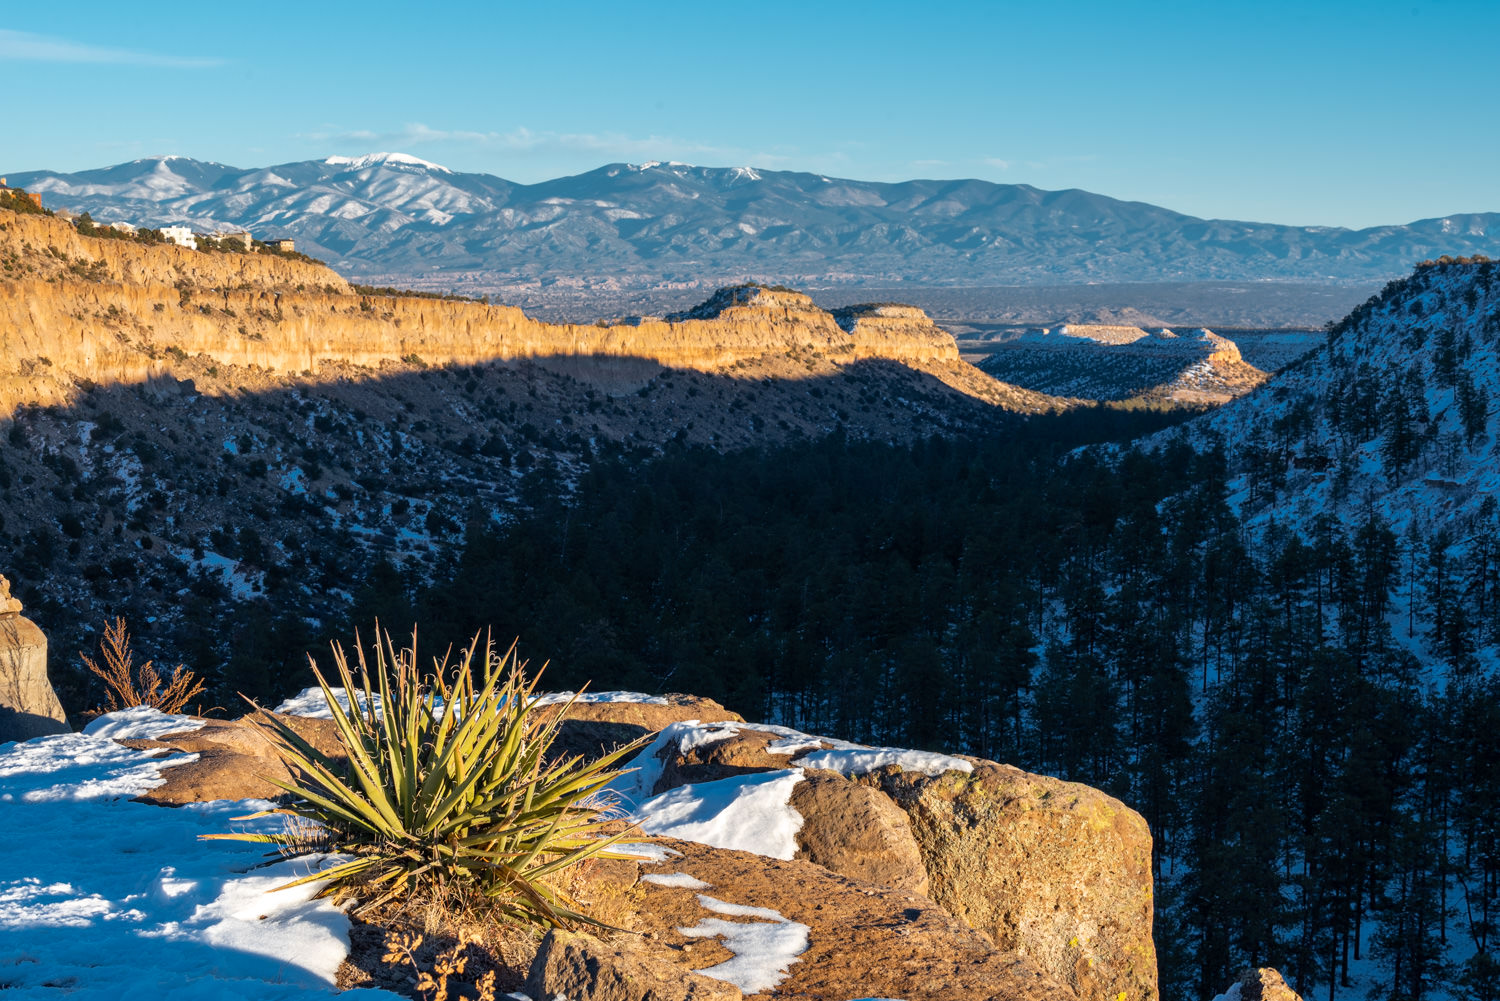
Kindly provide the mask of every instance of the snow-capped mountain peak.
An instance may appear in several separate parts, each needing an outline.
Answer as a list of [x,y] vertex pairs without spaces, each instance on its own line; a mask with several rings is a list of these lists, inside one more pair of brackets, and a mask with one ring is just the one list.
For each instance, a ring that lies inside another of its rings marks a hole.
[[1142,203],[1124,202],[1078,190],[1056,192],[973,180],[860,181],[765,168],[694,166],[678,162],[612,163],[582,174],[522,185],[476,172],[457,172],[406,153],[379,152],[356,156],[335,156],[246,170],[184,158],[148,160],[68,174],[3,170],[12,181],[44,195],[47,205],[141,225],[186,224],[205,229],[240,227],[296,239],[298,249],[328,260],[347,273],[366,276],[445,271],[652,283],[680,274],[758,275],[768,279],[802,281],[811,268],[844,276],[948,286],[1106,281],[1310,279],[1326,275],[1338,281],[1385,280],[1426,256],[1499,253],[1500,214],[1452,215],[1410,224],[1350,232],[1198,219]]
[[411,155],[397,152],[378,152],[357,157],[330,156],[323,161],[326,165],[344,167],[353,170],[363,169],[368,167],[382,165],[410,166],[443,173],[453,173],[449,168]]

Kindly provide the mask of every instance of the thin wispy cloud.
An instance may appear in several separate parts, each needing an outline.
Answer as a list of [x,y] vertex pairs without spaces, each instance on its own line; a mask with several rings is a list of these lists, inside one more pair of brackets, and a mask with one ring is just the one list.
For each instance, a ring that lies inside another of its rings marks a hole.
[[66,39],[7,29],[0,29],[0,60],[9,60],[56,63],[129,65],[183,69],[197,69],[217,67],[225,64],[225,60],[217,58],[176,56],[82,43]]
[[987,157],[982,160],[985,165],[1001,170],[1009,170],[1011,166],[1011,161],[995,157]]

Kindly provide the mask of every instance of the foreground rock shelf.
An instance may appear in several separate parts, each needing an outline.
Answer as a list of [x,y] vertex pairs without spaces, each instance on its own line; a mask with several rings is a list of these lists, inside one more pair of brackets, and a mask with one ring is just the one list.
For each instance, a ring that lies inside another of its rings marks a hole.
[[[608,924],[626,931],[601,938],[557,931],[543,942],[529,973],[532,997],[607,998],[729,998],[761,992],[775,997],[945,999],[1073,998],[1100,1001],[1157,997],[1149,833],[1140,815],[1099,791],[978,759],[860,745],[747,722],[707,699],[610,693],[601,700],[573,705],[559,739],[562,752],[595,754],[656,731],[619,795],[656,841],[641,847],[642,861],[594,860],[579,872],[574,892]],[[141,798],[159,804],[268,795],[265,777],[279,768],[257,723],[212,721],[126,744],[160,754],[193,753],[193,761],[163,770],[164,783]],[[322,744],[333,736],[324,721],[305,717],[295,724],[308,739]],[[280,708],[307,713],[306,695]]]

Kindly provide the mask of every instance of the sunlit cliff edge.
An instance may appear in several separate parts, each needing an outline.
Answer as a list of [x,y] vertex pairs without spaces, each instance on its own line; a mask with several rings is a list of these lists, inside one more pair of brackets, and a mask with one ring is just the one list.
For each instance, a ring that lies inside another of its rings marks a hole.
[[[957,391],[1007,409],[1036,413],[1065,406],[1068,402],[1001,383],[959,359],[956,343],[918,308],[874,306],[829,313],[798,292],[753,286],[730,290],[683,317],[594,325],[554,325],[533,320],[516,308],[476,302],[361,294],[325,265],[264,254],[216,253],[80,235],[70,224],[49,217],[0,211],[0,415],[26,403],[64,403],[82,381],[97,385],[137,383],[172,374],[174,364],[196,355],[218,364],[315,377],[329,363],[370,371],[425,365],[467,365],[523,359],[641,359],[670,367],[751,377],[808,377],[871,358],[892,361],[931,375]],[[765,364],[795,357],[795,366]]]

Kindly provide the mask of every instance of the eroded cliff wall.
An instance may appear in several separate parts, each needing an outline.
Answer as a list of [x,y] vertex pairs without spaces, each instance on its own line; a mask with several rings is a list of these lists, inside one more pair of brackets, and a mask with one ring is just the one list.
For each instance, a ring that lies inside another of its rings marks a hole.
[[31,402],[61,402],[83,380],[102,385],[137,382],[170,373],[173,363],[191,356],[283,373],[315,373],[328,362],[375,371],[387,366],[469,364],[525,358],[639,358],[678,368],[720,372],[766,356],[808,355],[836,365],[874,358],[896,361],[932,374],[962,392],[1019,409],[1047,409],[1053,402],[1037,393],[1007,397],[1002,385],[959,360],[956,342],[919,310],[882,308],[843,324],[799,293],[752,288],[698,317],[605,325],[553,325],[533,320],[516,308],[462,301],[359,295],[327,267],[263,254],[204,253],[181,248],[81,236],[69,224],[46,217],[0,212],[0,411]]

